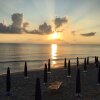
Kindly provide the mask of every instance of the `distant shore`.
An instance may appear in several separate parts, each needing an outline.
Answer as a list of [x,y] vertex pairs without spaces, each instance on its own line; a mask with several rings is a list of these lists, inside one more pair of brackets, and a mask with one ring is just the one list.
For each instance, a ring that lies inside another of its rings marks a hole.
[[[29,43],[25,42],[27,43],[19,42],[21,43],[17,42],[19,43],[15,42],[16,43],[12,42],[7,43],[9,42],[5,43],[7,42],[1,42],[0,44],[26,44],[27,46],[27,44],[40,45],[47,45],[56,44],[54,43]],[[100,46],[100,44],[96,43],[90,43],[92,44],[86,43],[80,43],[82,44],[78,43],[74,44],[75,43],[64,43],[60,44],[57,45],[61,45],[67,45],[65,44],[70,45],[96,45]]]
[[[55,92],[48,90],[46,86],[44,86],[43,81],[43,71],[42,69],[38,70],[30,71],[28,73],[28,79],[24,79],[23,72],[13,73],[11,75],[11,91],[12,95],[9,97],[5,96],[6,85],[5,80],[6,80],[6,76],[5,75],[1,75],[0,78],[0,100],[30,100],[34,100],[35,92],[35,81],[36,77],[39,77],[41,81],[42,96],[42,100],[77,100],[77,98],[75,96],[75,86],[76,72],[76,68],[75,66],[71,69],[71,73],[72,77],[71,78],[67,78],[67,70],[64,70],[63,66],[62,68],[53,69],[51,70],[51,74],[48,74],[49,80],[48,78],[48,83],[55,81],[62,81],[63,83],[61,88]],[[81,84],[82,96],[80,100],[100,100],[100,86],[97,86],[97,74],[98,70],[95,67],[95,63],[94,65],[93,63],[88,65],[87,73],[84,73],[83,70],[83,65],[80,65],[81,75]]]

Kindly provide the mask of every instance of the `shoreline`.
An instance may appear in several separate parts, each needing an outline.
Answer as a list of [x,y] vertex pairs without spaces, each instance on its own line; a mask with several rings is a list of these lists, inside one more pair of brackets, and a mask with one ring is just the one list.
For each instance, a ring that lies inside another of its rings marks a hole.
[[[43,68],[38,68],[36,69],[28,70],[28,73],[32,72],[43,71],[45,69]],[[63,69],[64,69],[64,66],[60,66],[56,67],[51,67],[52,70]],[[9,72],[13,75],[14,74],[24,73],[24,68],[23,66],[23,71],[21,71]],[[75,68],[76,66],[76,64],[74,64],[70,66],[72,67],[70,68]],[[0,77],[3,76],[7,75],[5,74],[7,73],[2,73],[4,74],[0,74]],[[82,66],[84,64],[82,63],[78,66]],[[94,64],[92,63],[94,62],[90,63],[90,64]]]
[[[31,73],[33,72],[42,71],[45,69],[41,67],[41,68],[34,69],[30,70],[28,70],[28,73],[32,72]],[[13,75],[14,74],[16,74],[24,73],[24,68],[23,66],[23,71],[21,71],[9,72]],[[56,67],[51,67],[52,70],[63,69],[64,69],[64,66],[60,66]],[[76,68],[76,63],[72,64],[71,63],[71,68]],[[5,73],[1,74],[0,73],[0,77],[3,76],[5,76],[7,74]],[[79,64],[80,68],[85,64],[83,63],[81,63]],[[94,64],[94,62],[90,62],[90,64]]]
[[[19,66],[21,67],[21,70],[16,70],[16,69],[15,67],[15,71],[11,65],[12,72],[10,73],[21,73],[22,72],[23,74],[24,66],[25,61],[21,61],[23,62],[23,66]],[[52,64],[52,69],[63,68],[64,65],[64,59],[60,60],[63,61],[63,64],[62,62],[57,64],[57,66],[55,63],[54,67]],[[42,67],[36,68],[37,67],[31,68],[29,65],[29,72],[32,71],[43,70],[44,68],[45,63],[41,65],[43,66]],[[76,63],[77,58],[72,58],[74,59],[70,59],[71,63],[71,64],[72,69],[75,65],[76,66],[77,61]],[[83,61],[80,61],[79,66],[80,64],[80,66],[84,64],[84,62],[83,64],[84,60],[84,58],[80,58],[78,59],[83,60]],[[90,64],[93,63],[94,63],[94,57],[92,58],[90,58]],[[2,72],[1,71],[0,76],[6,74],[6,70]],[[66,59],[67,63],[68,63],[69,58]],[[52,59],[51,62],[53,61]],[[26,62],[29,63],[31,62]],[[45,60],[47,61],[49,60]],[[3,63],[5,63],[4,61]],[[9,63],[8,61],[7,63]],[[15,61],[14,63],[16,63]],[[12,62],[13,62],[13,61],[12,60]],[[0,63],[1,63],[1,62],[0,61]],[[10,61],[10,63],[11,63],[11,62]],[[19,63],[20,63],[20,62],[19,61]],[[46,63],[47,63],[48,62],[46,62]],[[2,69],[1,68],[1,70],[2,70]],[[22,71],[22,69],[23,69],[23,70]]]

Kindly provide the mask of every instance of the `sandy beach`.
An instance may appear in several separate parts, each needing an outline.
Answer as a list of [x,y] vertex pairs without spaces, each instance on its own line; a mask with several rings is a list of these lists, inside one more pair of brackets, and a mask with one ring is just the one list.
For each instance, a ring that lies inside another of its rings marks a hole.
[[89,64],[88,66],[87,73],[84,73],[83,70],[83,65],[80,65],[81,75],[81,87],[82,93],[81,91],[82,97],[79,99],[76,97],[75,96],[75,86],[76,80],[75,82],[76,76],[76,66],[72,66],[71,73],[72,78],[67,78],[67,70],[64,70],[63,66],[62,68],[53,69],[51,70],[51,74],[48,74],[48,83],[54,82],[55,81],[59,81],[63,82],[61,87],[56,91],[48,89],[48,87],[43,84],[43,70],[37,70],[28,72],[28,79],[24,79],[23,72],[17,73],[12,73],[11,76],[11,96],[5,96],[6,90],[6,75],[1,75],[0,78],[0,100],[36,100],[34,99],[35,93],[35,83],[36,77],[39,77],[41,81],[42,99],[42,100],[100,100],[100,86],[97,85],[97,74],[98,70],[95,68],[95,64]]

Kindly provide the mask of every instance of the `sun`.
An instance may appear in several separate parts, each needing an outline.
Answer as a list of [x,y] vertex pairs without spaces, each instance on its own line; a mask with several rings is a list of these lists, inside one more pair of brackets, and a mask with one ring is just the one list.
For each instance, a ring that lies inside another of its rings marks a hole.
[[54,44],[58,44],[61,43],[63,38],[62,37],[60,32],[54,31],[53,33],[48,36],[48,41],[49,39],[50,43]]
[[56,40],[57,38],[58,40],[58,36],[57,32],[54,32],[52,35],[52,39]]

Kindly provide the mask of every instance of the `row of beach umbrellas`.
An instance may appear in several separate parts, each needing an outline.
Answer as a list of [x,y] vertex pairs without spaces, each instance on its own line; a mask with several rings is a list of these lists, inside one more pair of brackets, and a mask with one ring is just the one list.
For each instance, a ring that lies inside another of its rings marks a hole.
[[[79,59],[77,56],[77,67],[76,82],[76,95],[79,96],[81,95],[81,87],[80,72],[79,63]],[[10,73],[10,69],[8,66],[7,70],[6,81],[6,96],[10,96],[11,94],[10,89],[11,91],[11,80]],[[36,78],[35,94],[35,100],[41,100],[42,96],[41,95],[41,91],[40,78]],[[48,82],[48,73],[51,73],[51,66],[50,59],[48,59],[48,64],[45,64],[44,71],[44,84],[47,84]],[[66,70],[67,68],[67,77],[71,77],[71,67],[70,60],[68,60],[68,64],[65,57],[64,64],[64,69]],[[98,81],[97,79],[99,86],[100,84],[100,70],[98,58],[99,57],[95,56],[95,64],[97,69],[98,67],[98,77],[97,75],[98,79]],[[84,59],[84,72],[87,72],[87,66],[89,63],[89,57],[85,58]],[[24,71],[24,77],[27,78],[28,78],[27,67],[27,62],[25,62]]]

